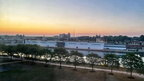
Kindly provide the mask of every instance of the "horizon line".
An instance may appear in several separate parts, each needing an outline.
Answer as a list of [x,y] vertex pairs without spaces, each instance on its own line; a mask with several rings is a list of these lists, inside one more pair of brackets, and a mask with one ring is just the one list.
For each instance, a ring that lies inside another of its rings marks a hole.
[[[73,34],[75,36],[72,36],[71,32],[70,35],[71,33],[71,37],[77,37],[84,36],[88,36],[92,37],[98,35],[103,36],[101,37],[106,36],[122,36],[135,37],[141,37],[139,36],[144,35],[142,34],[136,36],[132,35],[134,36],[128,35],[116,34],[117,35],[111,34],[106,35],[100,34],[94,34],[96,35],[92,34],[91,35],[85,34],[77,34],[79,35]],[[59,36],[59,34],[68,34],[66,33],[60,33],[58,34],[0,34],[1,35],[6,35],[13,36],[18,35],[31,36],[47,36],[48,37]]]

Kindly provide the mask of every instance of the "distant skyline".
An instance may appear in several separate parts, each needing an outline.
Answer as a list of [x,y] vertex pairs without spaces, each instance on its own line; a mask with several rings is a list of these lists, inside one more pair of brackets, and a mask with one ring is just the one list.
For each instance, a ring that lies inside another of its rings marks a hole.
[[144,0],[0,0],[0,34],[8,34],[13,35],[17,34],[34,35],[40,35],[53,36],[62,33],[66,33],[70,32],[73,36],[75,30],[76,37],[77,36],[95,36],[96,34],[105,35],[120,35],[135,36],[139,36],[143,34],[144,34]]

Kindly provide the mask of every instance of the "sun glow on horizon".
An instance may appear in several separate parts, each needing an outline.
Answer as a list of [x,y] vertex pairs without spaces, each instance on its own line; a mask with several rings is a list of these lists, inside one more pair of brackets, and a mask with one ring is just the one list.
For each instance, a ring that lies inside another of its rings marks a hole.
[[[40,0],[42,1],[36,0],[12,0],[14,1],[8,0],[0,0],[0,34],[37,34],[35,35],[42,34],[53,34],[66,33],[71,32],[69,33],[74,33],[74,29],[76,31],[75,33],[79,35],[93,35],[97,34],[110,35],[108,34],[115,35],[121,34],[124,35],[138,35],[143,34],[144,30],[144,20],[143,22],[144,17],[141,15],[144,13],[143,9],[144,7],[142,2],[138,1],[134,1],[128,2],[130,1],[121,0],[120,2],[118,1],[113,0],[109,2],[106,0],[101,1],[101,0],[94,1],[84,0],[74,0],[70,1],[64,0],[65,1],[54,0],[56,1],[50,0]],[[123,6],[120,5],[123,4]]]

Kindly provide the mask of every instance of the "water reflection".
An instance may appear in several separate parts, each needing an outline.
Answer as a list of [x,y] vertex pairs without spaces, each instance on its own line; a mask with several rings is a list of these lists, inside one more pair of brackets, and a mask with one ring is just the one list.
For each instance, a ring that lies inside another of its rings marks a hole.
[[[79,52],[84,54],[85,55],[92,53],[93,53],[97,54],[103,58],[105,54],[115,54],[121,56],[121,55],[125,55],[127,53],[122,53],[110,52],[106,52],[94,51],[81,50],[76,50]],[[72,49],[67,49],[68,52],[72,51]],[[52,50],[53,52],[53,49],[49,49]]]

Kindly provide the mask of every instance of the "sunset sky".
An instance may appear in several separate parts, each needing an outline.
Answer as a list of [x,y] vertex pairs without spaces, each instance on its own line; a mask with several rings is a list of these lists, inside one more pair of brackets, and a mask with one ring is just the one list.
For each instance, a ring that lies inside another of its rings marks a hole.
[[66,33],[70,32],[71,34],[76,33],[76,36],[84,35],[88,35],[92,36],[97,34],[106,35],[119,35],[138,36],[144,33],[144,0],[0,0],[0,34],[15,34],[36,35],[45,35],[52,36],[61,33]]

